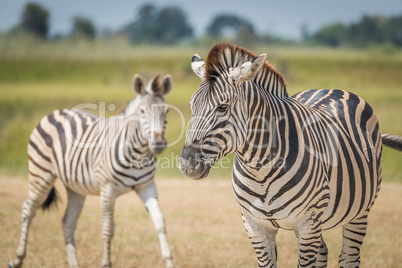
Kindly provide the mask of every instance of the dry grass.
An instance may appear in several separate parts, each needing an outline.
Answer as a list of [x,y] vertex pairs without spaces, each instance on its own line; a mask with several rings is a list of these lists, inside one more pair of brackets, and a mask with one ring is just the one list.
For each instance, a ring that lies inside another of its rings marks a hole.
[[[157,179],[162,209],[167,223],[167,229],[175,263],[179,267],[256,267],[255,255],[242,226],[239,208],[233,196],[230,179],[195,181],[184,179]],[[112,260],[115,267],[163,267],[157,237],[150,220],[138,197],[134,193],[122,196],[117,200],[116,215],[116,232],[112,247]],[[402,244],[402,184],[384,183],[379,197],[369,218],[369,230],[362,251],[362,267],[401,267],[402,259],[400,252]],[[64,187],[58,182],[56,186],[63,197],[58,209],[46,213],[38,212],[31,228],[25,267],[66,267],[61,221],[66,199]],[[25,179],[13,177],[0,177],[0,266],[5,267],[7,263],[14,255],[19,235],[21,205],[27,194],[28,184]],[[99,267],[102,255],[101,216],[98,197],[88,197],[76,231],[76,241],[79,258],[83,267]],[[279,267],[295,267],[297,262],[297,242],[292,232],[280,231],[277,238],[279,257]],[[324,233],[329,250],[329,267],[337,267],[337,260],[341,245],[340,229]]]

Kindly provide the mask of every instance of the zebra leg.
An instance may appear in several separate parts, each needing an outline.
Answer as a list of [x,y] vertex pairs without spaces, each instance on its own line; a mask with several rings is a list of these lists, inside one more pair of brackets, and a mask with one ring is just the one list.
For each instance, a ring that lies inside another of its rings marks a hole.
[[258,261],[258,267],[277,267],[277,250],[276,245],[275,238],[277,234],[278,230],[270,227],[266,225],[262,225],[258,224],[252,219],[246,211],[242,211],[243,224],[246,231],[249,239],[254,248]]
[[347,224],[343,226],[343,241],[342,250],[339,259],[340,267],[359,267],[360,263],[360,249],[367,231],[367,220],[368,212],[362,216],[353,220]]
[[47,194],[49,193],[53,185],[55,177],[50,173],[43,171],[41,175],[34,175],[34,173],[30,173],[29,178],[29,184],[30,184],[28,197],[25,201],[22,206],[21,231],[19,245],[16,252],[16,257],[14,261],[10,261],[9,266],[14,268],[21,267],[24,259],[26,255],[26,249],[28,237],[29,228],[38,208],[39,208],[46,198]]
[[107,268],[112,267],[111,258],[111,242],[114,235],[114,210],[115,200],[117,196],[112,186],[113,185],[106,185],[104,190],[101,191],[101,203],[103,218],[103,232],[104,248],[104,252],[102,262],[102,267]]
[[[298,245],[298,268],[317,267],[322,267],[321,265],[326,264],[326,260],[327,252],[325,243],[322,238],[322,232],[321,221],[316,218],[311,218],[306,220],[302,220],[299,225],[298,230],[296,230],[296,235],[298,238],[299,247]],[[319,263],[316,263],[318,255],[320,259]],[[316,215],[313,211],[312,215],[313,217]],[[325,256],[325,260],[322,259],[323,255]]]
[[167,238],[165,225],[164,218],[159,206],[157,194],[157,188],[153,180],[152,183],[144,187],[136,188],[135,190],[142,200],[154,224],[155,228],[158,233],[162,256],[164,262],[167,268],[173,268],[174,266],[172,261],[172,257],[169,246]]
[[78,194],[66,187],[68,198],[68,204],[62,222],[66,245],[66,250],[68,263],[70,268],[74,268],[79,267],[79,263],[77,257],[74,238],[74,234],[76,226],[77,220],[82,210],[86,196]]
[[322,237],[321,239],[321,243],[318,252],[316,262],[316,267],[327,267],[328,250],[326,245]]

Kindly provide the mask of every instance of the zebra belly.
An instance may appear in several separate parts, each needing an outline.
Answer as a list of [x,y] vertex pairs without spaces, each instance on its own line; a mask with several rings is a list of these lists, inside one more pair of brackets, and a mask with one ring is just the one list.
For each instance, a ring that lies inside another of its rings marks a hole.
[[[378,185],[376,176],[371,181],[364,177],[351,177],[347,176],[345,177],[340,177],[332,178],[330,182],[330,201],[323,215],[323,229],[330,229],[341,226],[364,214],[374,202]],[[355,189],[348,188],[352,184],[357,184]],[[362,180],[366,183],[365,187],[362,186]]]
[[333,166],[329,176],[330,199],[328,206],[323,215],[323,229],[329,229],[343,225],[362,215],[373,205],[379,186],[381,175],[380,173],[381,165],[380,161],[376,161],[375,151],[373,149],[373,156],[365,158],[363,155],[359,160],[351,159],[349,163],[338,163],[338,166]]
[[84,195],[99,195],[101,189],[99,184],[94,178],[93,172],[92,171],[90,167],[89,169],[90,171],[87,175],[83,172],[78,171],[76,174],[68,176],[63,175],[59,173],[58,176],[62,181],[65,185],[67,187],[77,193]]
[[71,190],[79,194],[84,195],[100,195],[100,190],[99,186],[98,186],[95,181],[94,185],[89,186],[87,185],[84,186],[83,184],[71,182],[72,181],[65,182],[67,181],[63,181],[66,186],[67,187]]
[[141,170],[132,169],[127,171],[126,175],[121,173],[117,174],[115,170],[113,171],[97,169],[96,167],[90,166],[87,171],[79,170],[70,176],[66,177],[59,173],[59,177],[68,188],[82,195],[100,195],[102,185],[112,184],[115,192],[117,196],[124,194],[134,189],[134,188],[147,183],[151,181],[154,177],[156,169],[152,169],[147,173],[145,173]]

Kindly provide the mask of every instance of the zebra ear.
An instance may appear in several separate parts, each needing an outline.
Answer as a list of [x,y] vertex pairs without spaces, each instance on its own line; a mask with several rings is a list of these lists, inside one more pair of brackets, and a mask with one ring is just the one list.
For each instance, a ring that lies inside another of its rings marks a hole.
[[246,62],[242,64],[242,65],[231,70],[230,69],[229,77],[234,80],[235,80],[236,83],[240,83],[245,81],[249,81],[253,79],[257,74],[260,70],[264,64],[266,58],[266,54],[265,53],[260,55],[251,62]]
[[136,93],[140,95],[144,95],[146,91],[145,88],[145,82],[143,78],[138,74],[136,74],[133,79],[132,83],[133,89]]
[[165,76],[162,82],[162,94],[165,95],[169,93],[171,91],[173,84],[172,78],[170,74],[169,74]]
[[205,63],[198,54],[194,54],[192,58],[191,66],[194,73],[203,80],[204,80],[205,68]]

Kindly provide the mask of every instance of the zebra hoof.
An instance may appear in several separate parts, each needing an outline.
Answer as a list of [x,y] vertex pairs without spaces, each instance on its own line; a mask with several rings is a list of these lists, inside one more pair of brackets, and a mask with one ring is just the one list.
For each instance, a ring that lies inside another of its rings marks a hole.
[[112,263],[110,262],[108,263],[102,264],[102,268],[112,268]]
[[173,265],[172,257],[170,256],[168,257],[164,257],[163,260],[165,264],[165,267],[168,268],[175,268],[174,263]]

